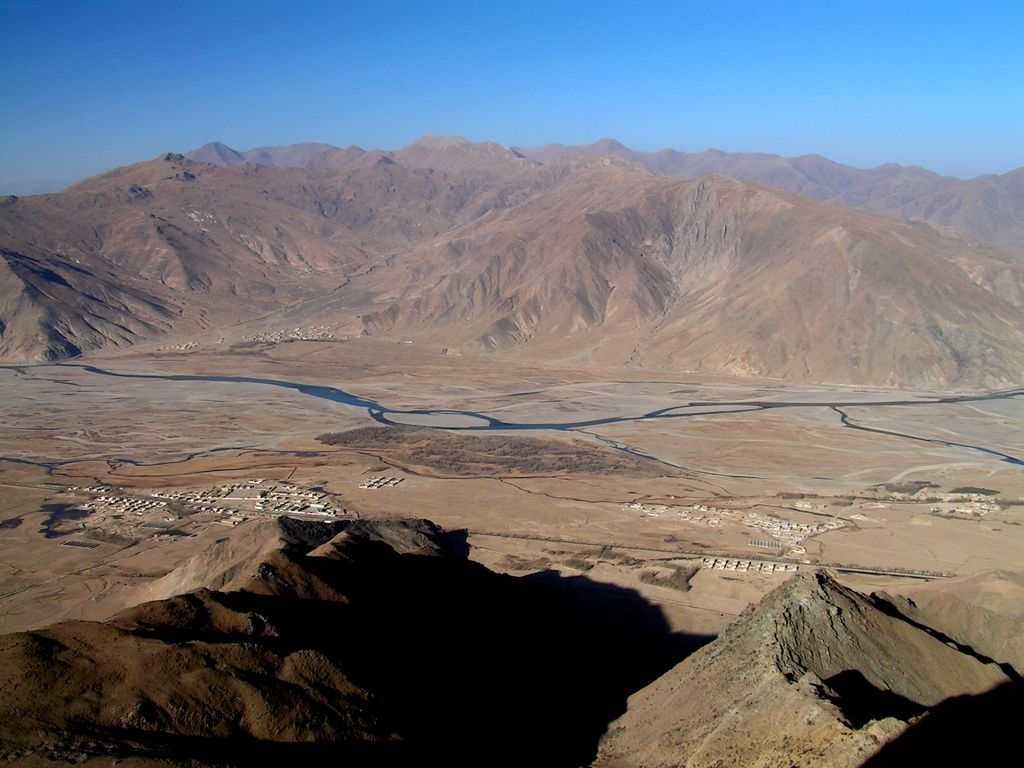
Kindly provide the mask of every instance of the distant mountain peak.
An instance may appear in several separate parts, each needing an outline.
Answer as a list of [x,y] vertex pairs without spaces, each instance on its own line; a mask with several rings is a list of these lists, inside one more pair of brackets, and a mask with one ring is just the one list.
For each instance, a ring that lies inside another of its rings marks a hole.
[[616,139],[606,137],[594,142],[592,146],[597,149],[606,150],[610,152],[630,152],[632,151]]
[[186,157],[197,162],[202,162],[222,166],[230,166],[246,162],[244,156],[239,152],[219,141],[213,141],[186,153]]
[[472,146],[472,142],[460,136],[425,135],[414,142],[410,147],[418,147],[432,150],[445,149],[453,147],[463,147]]

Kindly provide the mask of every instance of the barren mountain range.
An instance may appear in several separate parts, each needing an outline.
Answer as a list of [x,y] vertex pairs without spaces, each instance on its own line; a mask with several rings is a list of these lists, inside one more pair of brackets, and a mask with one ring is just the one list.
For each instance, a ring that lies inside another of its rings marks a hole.
[[396,153],[307,145],[236,152],[222,145],[208,145],[186,157],[172,154],[84,181],[60,194],[8,199],[1,204],[0,356],[9,360],[65,357],[86,350],[156,338],[217,337],[235,325],[254,332],[286,326],[327,325],[339,334],[389,336],[461,351],[534,360],[766,376],[796,381],[947,387],[992,387],[1021,380],[1024,370],[1024,258],[963,233],[859,211],[721,175],[685,180],[650,171],[650,157],[620,157],[614,145],[566,150],[520,151],[485,143],[429,136]]
[[[751,181],[816,199],[868,211],[926,221],[936,226],[957,229],[1008,249],[1024,253],[1024,167],[1000,175],[992,174],[966,180],[941,175],[924,168],[889,163],[870,169],[860,169],[838,163],[816,154],[792,157],[760,153],[729,153],[713,149],[692,153],[666,149],[656,152],[637,152],[612,139],[603,139],[591,144],[567,146],[559,144],[513,150],[523,157],[539,163],[571,157],[622,157],[661,175],[693,178],[716,174]],[[315,168],[337,167],[388,153],[365,153],[357,146],[342,150],[330,145],[314,143],[236,151],[217,141],[187,153],[191,159],[223,165],[253,162],[269,165]],[[415,154],[406,150],[404,159]]]
[[695,153],[685,153],[670,149],[649,153],[632,151],[613,139],[604,139],[592,144],[567,147],[555,144],[520,151],[529,158],[544,162],[566,156],[619,156],[639,163],[660,174],[693,178],[711,174],[725,175],[782,189],[815,199],[873,212],[926,221],[936,226],[957,229],[1009,249],[1024,253],[1024,167],[1000,175],[987,175],[968,180],[947,177],[917,166],[905,166],[889,163],[870,169],[859,169],[837,163],[819,155],[791,157],[757,153],[727,153],[712,149]]

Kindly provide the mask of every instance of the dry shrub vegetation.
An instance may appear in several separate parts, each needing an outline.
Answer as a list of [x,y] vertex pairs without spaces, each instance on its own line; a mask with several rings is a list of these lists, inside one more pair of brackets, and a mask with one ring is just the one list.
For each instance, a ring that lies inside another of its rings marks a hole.
[[570,472],[574,474],[626,474],[636,476],[653,476],[661,474],[654,463],[576,441],[571,443],[520,436],[465,436],[430,428],[394,428],[364,427],[344,432],[324,434],[317,438],[324,444],[344,448],[374,452],[393,461],[425,468],[439,474],[462,476],[479,476],[483,474],[554,475]]

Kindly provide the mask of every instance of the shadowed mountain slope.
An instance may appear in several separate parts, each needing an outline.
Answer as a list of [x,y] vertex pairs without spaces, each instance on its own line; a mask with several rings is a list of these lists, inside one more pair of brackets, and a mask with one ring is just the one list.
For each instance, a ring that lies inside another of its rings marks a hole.
[[[289,759],[414,764],[433,758],[446,764],[579,765],[590,760],[605,723],[622,710],[626,695],[678,661],[696,641],[670,634],[660,612],[629,591],[602,585],[598,600],[589,592],[495,574],[465,559],[465,539],[423,521],[305,523],[284,519],[248,531],[249,543],[219,556],[207,553],[183,567],[200,582],[204,576],[223,589],[202,589],[133,607],[104,623],[68,622],[34,632],[0,636],[0,756],[27,765],[127,757],[139,764],[250,765]],[[221,565],[229,561],[234,573],[226,580]]]
[[1003,755],[1012,754],[1016,746],[1015,736],[1019,725],[1019,712],[1024,699],[1024,683],[1018,681],[1004,684],[980,694],[960,696],[943,702],[924,718],[916,722],[900,737],[887,744],[864,764],[864,768],[901,768],[908,765],[970,765],[980,761],[998,761]]
[[[153,586],[152,597],[102,623],[70,621],[35,631],[0,636],[0,759],[14,765],[247,765],[290,760],[419,765],[426,761],[457,765],[626,766],[855,766],[874,756],[880,765],[934,742],[934,724],[974,723],[1020,704],[1019,676],[879,602],[842,587],[825,573],[799,575],[750,608],[716,640],[672,634],[660,612],[631,590],[547,571],[525,578],[498,575],[467,559],[466,537],[423,520],[306,522],[281,517],[223,537]],[[1005,733],[984,736],[1000,744]]]

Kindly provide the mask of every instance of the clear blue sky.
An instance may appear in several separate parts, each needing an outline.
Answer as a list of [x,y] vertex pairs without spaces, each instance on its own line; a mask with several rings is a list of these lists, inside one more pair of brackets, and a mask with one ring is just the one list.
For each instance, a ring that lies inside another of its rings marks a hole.
[[239,149],[307,141],[395,149],[426,133],[451,134],[525,147],[549,142],[586,143],[609,135],[636,149],[759,151],[792,154],[816,153],[863,168],[891,160],[965,177],[1024,166],[1024,2],[931,2],[816,0],[812,2],[529,2],[239,2],[217,1],[71,2],[0,0],[0,104],[0,179],[74,179],[171,150],[185,151],[217,138]]

